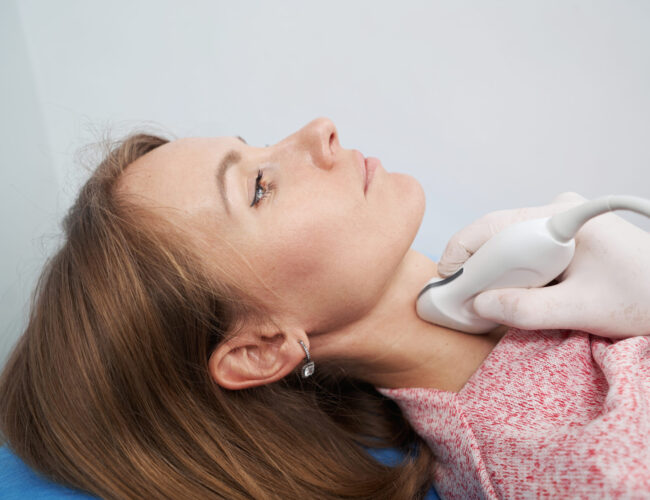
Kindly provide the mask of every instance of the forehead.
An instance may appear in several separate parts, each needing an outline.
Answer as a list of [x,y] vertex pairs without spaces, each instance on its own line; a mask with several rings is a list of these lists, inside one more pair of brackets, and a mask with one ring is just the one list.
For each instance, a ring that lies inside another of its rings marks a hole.
[[242,142],[234,137],[195,137],[181,139],[167,143],[151,151],[139,158],[127,167],[122,175],[118,184],[118,191],[131,196],[153,206],[192,211],[198,207],[206,205],[213,206],[216,189],[215,171],[218,164],[229,151],[242,148]]

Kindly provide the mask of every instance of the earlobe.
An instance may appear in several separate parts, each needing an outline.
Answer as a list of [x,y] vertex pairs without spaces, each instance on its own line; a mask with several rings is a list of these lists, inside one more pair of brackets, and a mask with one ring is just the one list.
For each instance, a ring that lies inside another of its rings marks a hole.
[[293,371],[305,356],[303,349],[298,341],[307,342],[307,336],[302,330],[298,338],[293,338],[295,334],[278,333],[272,336],[242,334],[226,341],[216,347],[210,356],[209,363],[209,371],[211,376],[220,386],[228,389],[235,390],[269,384],[279,380]]

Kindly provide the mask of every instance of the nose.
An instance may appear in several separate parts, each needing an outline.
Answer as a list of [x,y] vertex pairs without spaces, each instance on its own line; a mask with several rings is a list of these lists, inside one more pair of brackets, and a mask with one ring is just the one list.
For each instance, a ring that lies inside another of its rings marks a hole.
[[310,154],[315,165],[320,168],[326,169],[330,169],[334,162],[336,154],[340,147],[338,140],[338,132],[333,122],[327,118],[322,117],[314,120],[308,124],[296,133],[296,138],[299,142]]

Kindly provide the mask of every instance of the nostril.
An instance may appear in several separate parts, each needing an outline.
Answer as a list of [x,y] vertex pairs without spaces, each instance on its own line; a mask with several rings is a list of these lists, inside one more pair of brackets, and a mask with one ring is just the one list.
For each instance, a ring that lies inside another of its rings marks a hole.
[[333,147],[336,140],[336,133],[335,131],[331,133],[329,139],[329,146],[331,151],[333,151]]

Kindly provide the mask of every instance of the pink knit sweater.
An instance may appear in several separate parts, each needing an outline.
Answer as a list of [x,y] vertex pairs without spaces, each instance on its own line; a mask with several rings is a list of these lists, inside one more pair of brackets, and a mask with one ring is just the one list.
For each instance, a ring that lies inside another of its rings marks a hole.
[[637,337],[614,341],[571,330],[541,330],[527,331],[511,328],[458,393],[426,388],[377,389],[396,401],[417,432],[425,439],[437,457],[439,465],[434,475],[436,489],[442,498],[474,499],[485,498],[650,498],[650,337]]

